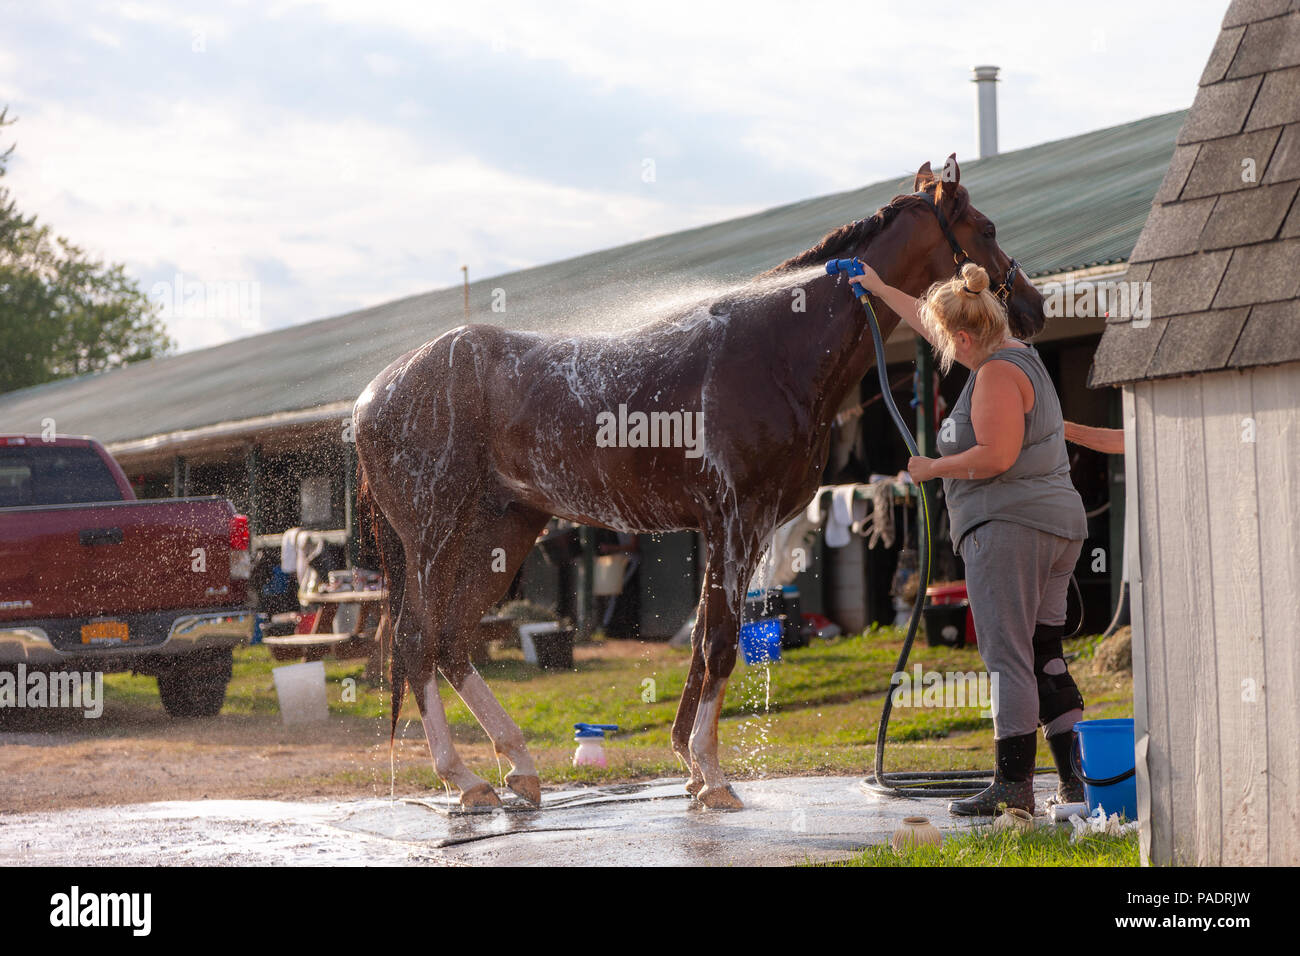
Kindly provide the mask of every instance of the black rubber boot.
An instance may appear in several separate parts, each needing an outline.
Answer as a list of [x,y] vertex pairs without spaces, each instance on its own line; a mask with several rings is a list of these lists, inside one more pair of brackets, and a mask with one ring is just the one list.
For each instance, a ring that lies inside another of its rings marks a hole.
[[1046,738],[1052,753],[1059,777],[1058,789],[1055,797],[1048,801],[1052,804],[1068,804],[1083,803],[1085,799],[1084,784],[1076,777],[1070,757],[1076,745],[1077,734],[1072,730]]
[[1034,810],[1033,776],[1037,749],[1037,731],[995,741],[996,763],[993,785],[968,799],[951,801],[947,809],[954,816],[995,816],[1004,809],[1019,808],[1032,814]]

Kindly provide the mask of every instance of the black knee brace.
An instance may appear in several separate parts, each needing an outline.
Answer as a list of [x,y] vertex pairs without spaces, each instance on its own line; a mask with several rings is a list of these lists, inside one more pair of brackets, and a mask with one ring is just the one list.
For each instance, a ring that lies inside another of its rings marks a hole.
[[1076,684],[1067,669],[1057,674],[1048,674],[1044,668],[1053,660],[1060,660],[1064,665],[1064,653],[1062,644],[1064,625],[1051,626],[1038,624],[1033,635],[1034,655],[1034,670],[1037,681],[1040,707],[1039,714],[1040,723],[1044,725],[1074,709],[1082,709],[1084,702]]

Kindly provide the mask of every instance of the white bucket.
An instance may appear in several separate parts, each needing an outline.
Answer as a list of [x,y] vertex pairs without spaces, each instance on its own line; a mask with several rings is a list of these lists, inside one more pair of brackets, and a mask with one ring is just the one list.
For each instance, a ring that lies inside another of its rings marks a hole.
[[552,634],[560,631],[560,625],[556,622],[540,622],[520,625],[519,630],[521,645],[526,662],[537,667],[539,663],[534,635]]
[[593,591],[594,596],[611,596],[619,594],[622,590],[626,571],[630,558],[625,554],[611,554],[597,557],[594,562]]
[[324,662],[315,661],[274,668],[272,672],[283,722],[287,725],[323,722],[328,718]]

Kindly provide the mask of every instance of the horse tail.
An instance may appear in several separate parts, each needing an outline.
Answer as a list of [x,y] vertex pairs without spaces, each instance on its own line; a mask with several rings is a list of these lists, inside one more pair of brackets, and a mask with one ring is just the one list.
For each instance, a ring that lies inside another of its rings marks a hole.
[[359,482],[357,498],[358,514],[369,513],[384,586],[388,591],[387,610],[390,644],[390,674],[391,696],[390,755],[395,745],[395,734],[407,686],[405,661],[398,641],[397,626],[402,610],[406,577],[404,545],[394,528],[378,507],[370,488],[363,463],[358,462]]

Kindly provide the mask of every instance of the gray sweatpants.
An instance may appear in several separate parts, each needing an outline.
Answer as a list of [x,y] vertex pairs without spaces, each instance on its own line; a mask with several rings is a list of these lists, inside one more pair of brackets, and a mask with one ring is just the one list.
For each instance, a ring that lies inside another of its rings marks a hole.
[[[1034,670],[1033,635],[1037,624],[1058,625],[1065,623],[1068,583],[1084,542],[1067,539],[1013,522],[992,519],[966,534],[959,549],[966,568],[966,584],[978,639],[978,647],[989,674],[997,674],[997,693],[993,709],[996,740],[1031,733],[1038,727],[1039,707],[1038,682]],[[1043,729],[1049,736],[1062,732],[1083,716],[1078,709],[1059,716]],[[1048,662],[1045,671],[1058,674],[1067,670],[1063,659]]]

